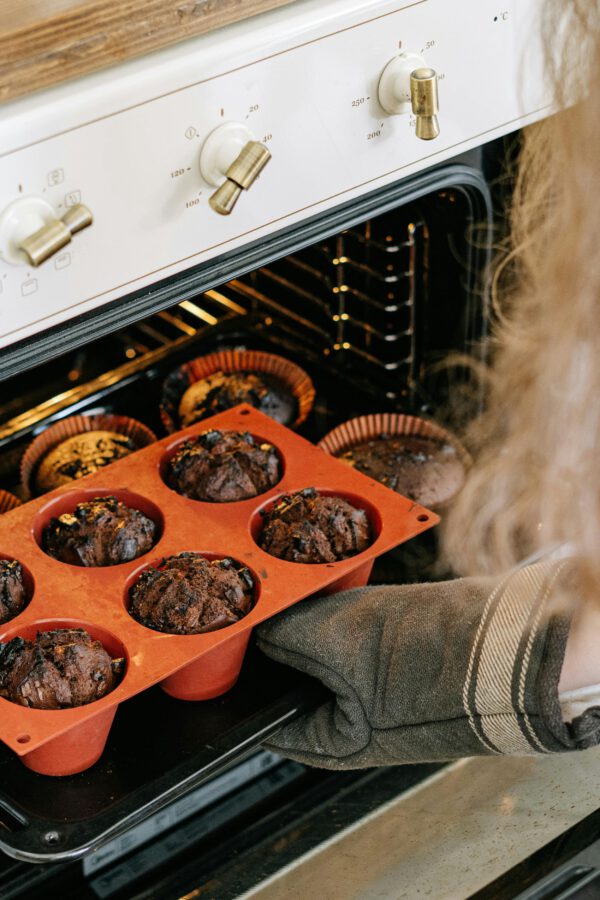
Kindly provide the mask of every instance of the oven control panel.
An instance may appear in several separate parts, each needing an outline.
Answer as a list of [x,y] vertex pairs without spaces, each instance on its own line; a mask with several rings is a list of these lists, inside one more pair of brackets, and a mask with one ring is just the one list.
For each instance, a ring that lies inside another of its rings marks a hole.
[[0,123],[0,347],[8,345],[390,183],[547,115],[549,108],[536,41],[539,0],[354,0],[302,0],[289,6],[140,59],[6,105]]

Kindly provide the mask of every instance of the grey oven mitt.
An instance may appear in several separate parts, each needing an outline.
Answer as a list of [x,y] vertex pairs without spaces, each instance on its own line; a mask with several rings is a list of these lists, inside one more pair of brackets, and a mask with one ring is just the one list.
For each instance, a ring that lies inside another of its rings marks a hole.
[[560,582],[569,591],[569,563],[538,563],[515,572],[501,581],[471,578],[439,583],[357,588],[326,597],[308,599],[258,627],[258,647],[270,657],[320,679],[333,695],[324,705],[286,725],[269,740],[268,748],[310,765],[333,769],[358,768],[409,762],[435,761],[482,754],[529,755],[575,749],[600,742],[600,723],[594,710],[569,726],[562,722],[557,690],[569,625],[567,618],[548,615],[548,600]]

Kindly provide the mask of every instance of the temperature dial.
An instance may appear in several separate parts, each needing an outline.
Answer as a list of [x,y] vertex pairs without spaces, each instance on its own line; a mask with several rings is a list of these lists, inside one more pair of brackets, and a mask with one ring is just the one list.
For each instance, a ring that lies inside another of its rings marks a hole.
[[436,138],[440,131],[437,116],[439,109],[437,82],[437,73],[425,63],[422,57],[413,53],[403,53],[392,59],[386,66],[380,78],[378,90],[379,101],[384,110],[391,115],[412,113],[416,119],[415,133],[418,138],[428,140]]
[[0,256],[7,262],[18,265],[38,266],[71,241],[74,234],[92,224],[93,218],[89,209],[81,203],[68,208],[60,219],[53,207],[41,197],[30,196],[14,200],[0,215]]
[[272,157],[266,146],[254,139],[252,134],[244,124],[229,122],[217,127],[207,138],[202,148],[200,158],[200,166],[202,177],[211,185],[218,187],[209,199],[210,207],[221,215],[230,215],[243,190],[248,190]]

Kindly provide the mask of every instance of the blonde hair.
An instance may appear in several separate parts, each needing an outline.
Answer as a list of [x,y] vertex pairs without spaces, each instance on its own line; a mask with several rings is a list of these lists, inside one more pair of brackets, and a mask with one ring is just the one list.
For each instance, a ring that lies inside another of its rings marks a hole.
[[493,287],[495,317],[487,410],[469,435],[476,448],[477,462],[444,527],[446,554],[460,573],[501,573],[529,555],[567,542],[583,560],[586,595],[600,602],[600,10],[597,0],[546,1],[541,39],[547,52],[546,71],[554,87],[558,114],[524,130],[510,214],[510,243],[495,269]]

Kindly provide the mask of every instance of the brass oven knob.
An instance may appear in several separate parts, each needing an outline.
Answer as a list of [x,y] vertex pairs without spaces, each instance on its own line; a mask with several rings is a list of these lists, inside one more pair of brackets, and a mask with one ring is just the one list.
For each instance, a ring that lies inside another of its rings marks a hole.
[[73,235],[92,224],[93,218],[91,211],[84,204],[78,204],[68,208],[61,219],[52,219],[28,237],[22,239],[17,245],[18,249],[24,252],[30,264],[36,267],[52,256],[72,240]]
[[212,209],[222,215],[230,215],[242,192],[250,188],[271,158],[271,154],[265,145],[255,140],[253,134],[246,125],[238,122],[225,122],[213,130],[206,139],[200,152],[200,169],[203,179],[209,184],[217,188],[209,198],[209,203]]
[[68,208],[60,219],[53,206],[44,198],[34,195],[21,197],[15,200],[0,212],[0,258],[11,264],[37,267],[71,241],[73,235],[92,224],[93,216],[89,209],[81,203]]
[[439,110],[437,82],[438,78],[434,69],[426,65],[425,61],[420,55],[406,52],[398,55],[388,62],[381,75],[378,88],[378,98],[381,105],[388,114],[393,115],[413,113],[416,119],[415,133],[419,139],[428,140],[436,138],[440,132],[437,116]]
[[233,209],[243,190],[248,190],[252,185],[271,158],[269,150],[262,143],[252,140],[245,144],[240,153],[229,167],[225,173],[225,182],[208,198],[211,208],[221,215],[229,215]]
[[432,68],[422,67],[414,70],[410,76],[410,88],[412,112],[416,118],[416,125],[415,132],[417,137],[423,140],[430,140],[436,138],[440,132],[437,116],[439,109],[437,82],[437,74]]

